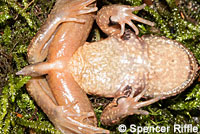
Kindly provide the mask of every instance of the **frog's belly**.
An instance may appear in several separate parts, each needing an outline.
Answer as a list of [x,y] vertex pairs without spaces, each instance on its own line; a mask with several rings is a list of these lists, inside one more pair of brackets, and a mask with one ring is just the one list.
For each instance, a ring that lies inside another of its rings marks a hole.
[[146,61],[145,53],[139,44],[131,44],[124,42],[123,43],[117,39],[113,38],[109,38],[99,42],[95,42],[88,45],[84,45],[84,46],[79,48],[72,58],[70,62],[70,70],[73,76],[76,81],[86,92],[90,94],[103,96],[108,97],[113,97],[116,91],[123,85],[130,84],[136,89],[144,84],[144,78],[146,74],[147,70],[144,65]]

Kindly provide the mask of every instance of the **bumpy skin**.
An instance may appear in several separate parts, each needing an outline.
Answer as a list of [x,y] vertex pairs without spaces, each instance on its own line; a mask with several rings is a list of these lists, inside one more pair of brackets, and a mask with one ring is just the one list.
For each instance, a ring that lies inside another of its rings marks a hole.
[[[150,104],[164,98],[178,94],[191,85],[196,77],[198,69],[198,66],[195,58],[191,52],[181,44],[175,41],[163,37],[151,36],[144,36],[140,38],[134,35],[132,32],[128,31],[124,34],[123,30],[124,24],[121,22],[128,22],[129,26],[133,26],[129,20],[131,17],[129,9],[128,11],[129,6],[112,5],[101,9],[98,13],[97,22],[104,32],[110,35],[114,35],[102,41],[84,45],[79,48],[71,60],[69,65],[74,78],[77,82],[87,93],[108,97],[114,97],[112,103],[107,106],[103,112],[101,118],[101,122],[106,125],[118,124],[120,120],[128,115],[135,114],[148,114],[144,111],[138,110],[139,108]],[[121,33],[116,27],[116,25],[110,27],[110,22],[114,22],[113,17],[116,21],[116,17],[118,17],[119,27],[121,24]],[[137,102],[143,95],[156,98],[143,102]],[[129,96],[123,85],[132,87],[129,94]],[[142,91],[139,95],[134,98],[132,97]],[[153,24],[148,22],[149,26]],[[147,24],[147,21],[143,22]],[[138,30],[136,29],[136,35]]]
[[[112,103],[108,105],[102,113],[101,120],[103,124],[108,125],[119,123],[120,120],[128,115],[135,114],[145,114],[148,113],[137,109],[164,98],[178,94],[191,85],[196,77],[198,69],[198,66],[194,57],[190,51],[177,42],[163,37],[151,36],[144,36],[141,38],[136,37],[133,33],[128,35],[129,40],[125,40],[114,37],[110,37],[102,41],[92,43],[88,45],[81,46],[74,55],[70,62],[70,68],[75,80],[87,93],[108,97],[113,97],[115,98]],[[136,102],[140,99],[133,98],[133,94],[143,91],[141,96],[156,97],[154,99],[144,102]],[[130,91],[132,95],[123,97],[124,88],[121,88],[121,85],[127,85],[131,87],[133,91]],[[115,95],[120,90],[121,95]],[[126,32],[124,36],[128,36]]]
[[145,94],[145,96],[152,96],[150,97],[161,95],[166,96],[164,97],[175,95],[183,90],[189,86],[193,81],[196,75],[198,68],[196,61],[194,57],[191,52],[178,42],[163,37],[153,36],[144,36],[141,38],[136,37],[133,33],[127,36],[130,36],[128,40],[124,40],[116,37],[110,37],[104,40],[99,42],[95,42],[88,45],[81,46],[76,52],[73,56],[70,62],[70,68],[73,75],[75,79],[78,83],[87,93],[92,94],[108,97],[114,97],[116,93],[124,82],[126,85],[131,84],[134,89],[140,88],[143,83],[143,76],[145,79],[145,85],[148,90]]
[[[69,93],[62,91],[68,89],[76,89],[80,87],[90,94],[108,97],[114,97],[113,101],[106,107],[102,114],[101,120],[103,124],[108,125],[119,123],[120,120],[125,117],[132,114],[148,114],[148,112],[138,109],[144,106],[151,104],[157,101],[181,92],[193,82],[197,73],[198,67],[195,59],[191,52],[180,44],[172,40],[162,37],[152,36],[139,38],[134,33],[129,30],[125,31],[124,28],[125,23],[129,25],[134,29],[136,34],[138,34],[138,30],[130,20],[133,19],[153,26],[153,23],[134,16],[132,15],[132,11],[142,9],[145,5],[137,7],[133,7],[121,5],[112,5],[101,9],[97,16],[97,22],[101,29],[111,37],[101,41],[83,45],[76,52],[78,42],[74,43],[80,36],[81,30],[73,32],[73,29],[69,29],[69,37],[65,37],[65,31],[59,32],[61,28],[58,30],[54,37],[55,43],[53,40],[49,49],[48,62],[28,66],[21,70],[18,74],[37,76],[44,74],[48,74],[49,86],[57,92],[54,95],[58,104],[61,105],[66,105],[66,100],[61,97],[66,96],[69,103],[71,96],[81,97],[79,96],[80,90],[69,95]],[[155,98],[142,102],[138,102],[142,96],[156,97]],[[70,105],[77,104],[85,105],[79,101],[78,103],[71,101]],[[66,45],[63,41],[68,39],[70,45]],[[72,92],[72,90],[68,90],[67,91]]]

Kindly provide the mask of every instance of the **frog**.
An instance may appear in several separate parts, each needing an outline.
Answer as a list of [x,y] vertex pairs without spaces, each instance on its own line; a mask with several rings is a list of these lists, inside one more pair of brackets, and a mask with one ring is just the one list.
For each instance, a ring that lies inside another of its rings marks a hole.
[[[76,88],[80,89],[75,93],[78,94],[84,90],[88,94],[114,98],[112,102],[103,110],[101,117],[101,122],[105,125],[111,125],[119,123],[121,119],[122,119],[129,115],[138,114],[148,114],[148,111],[140,110],[139,108],[149,105],[160,100],[177,94],[183,91],[192,84],[197,75],[198,65],[195,58],[191,52],[181,44],[173,40],[163,37],[153,35],[138,37],[139,30],[136,27],[131,20],[135,20],[149,25],[154,27],[154,23],[132,14],[133,11],[142,9],[147,5],[143,4],[143,5],[134,7],[123,5],[112,5],[103,7],[97,14],[96,21],[98,25],[108,36],[106,39],[91,43],[86,42],[79,39],[79,44],[74,44],[72,40],[76,40],[79,36],[80,30],[71,35],[68,35],[72,41],[67,40],[69,42],[67,46],[63,42],[64,38],[63,31],[59,33],[58,31],[53,35],[51,43],[45,49],[47,60],[44,62],[44,58],[38,62],[31,65],[27,66],[17,73],[17,75],[29,75],[35,77],[47,74],[46,79],[42,77],[39,81],[39,89],[44,88],[49,92],[47,96],[56,102],[58,106],[63,106],[72,108],[72,105],[80,104],[82,97],[75,97],[76,101],[73,101],[69,104],[65,104],[65,100],[60,100],[59,97],[64,95],[69,99],[70,97],[62,90],[69,86],[73,87],[67,92],[73,92]],[[139,102],[140,98],[145,96],[151,98],[147,101]],[[125,29],[125,24],[128,24],[135,32]],[[59,88],[60,93],[51,93],[57,88]],[[58,42],[62,42],[60,48],[56,46]],[[56,120],[55,116],[50,115],[47,117],[54,118],[51,120]],[[83,116],[85,119],[89,119],[89,114],[87,118],[80,113],[79,116]],[[56,114],[63,113],[69,115],[61,110]],[[30,90],[35,89],[33,84]],[[44,101],[41,96],[37,97]],[[40,53],[35,55],[40,57]],[[170,51],[172,55],[168,55]],[[42,109],[46,109],[43,105]]]

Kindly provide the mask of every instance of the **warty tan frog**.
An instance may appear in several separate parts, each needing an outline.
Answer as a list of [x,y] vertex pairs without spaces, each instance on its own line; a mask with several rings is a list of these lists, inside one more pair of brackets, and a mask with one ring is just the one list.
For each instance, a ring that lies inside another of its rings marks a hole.
[[[77,26],[77,31],[72,32],[70,28],[66,30],[69,34],[68,35],[64,34],[64,25],[55,32],[49,44],[49,48],[47,47],[43,50],[47,53],[40,62],[44,60],[48,53],[47,59],[45,62],[29,65],[17,73],[19,75],[30,75],[34,77],[47,74],[47,79],[48,83],[43,82],[43,86],[39,88],[52,89],[53,95],[49,92],[48,96],[52,96],[52,100],[56,99],[57,105],[73,108],[77,105],[82,107],[86,104],[81,103],[82,98],[86,99],[86,95],[80,96],[79,92],[83,94],[82,89],[89,94],[107,97],[114,97],[113,101],[106,107],[102,114],[101,120],[103,124],[108,125],[116,124],[123,118],[132,114],[148,114],[148,111],[138,110],[142,107],[153,103],[161,99],[178,94],[189,86],[195,78],[198,70],[198,66],[193,55],[189,50],[179,43],[170,39],[163,37],[153,36],[155,35],[138,37],[138,30],[131,20],[136,20],[152,26],[155,24],[151,22],[138,17],[132,14],[133,11],[142,9],[145,5],[133,7],[122,5],[113,5],[104,7],[98,12],[96,20],[99,26],[109,37],[100,41],[92,43],[85,43],[86,35]],[[83,122],[79,119],[88,119],[90,115],[84,116],[85,110],[81,112],[76,112],[78,121]],[[74,26],[75,25],[86,25],[87,21],[82,21],[67,22],[66,25]],[[142,96],[152,97],[154,98],[143,102],[138,102]],[[135,33],[129,30],[125,30],[125,24],[127,24],[133,28]],[[53,120],[57,120],[55,115],[49,117]],[[84,34],[84,41],[79,39]],[[65,115],[66,116],[71,115],[71,111]],[[34,47],[29,48],[36,52]],[[42,79],[39,85],[44,81],[46,79]],[[87,100],[87,104],[90,108],[91,106]],[[78,126],[83,130],[85,128],[81,126]],[[79,128],[75,128],[83,133]],[[35,56],[40,57],[38,53]],[[60,113],[64,112],[60,109]],[[59,32],[63,28],[63,31]],[[61,95],[63,99],[60,99]],[[60,117],[58,120],[62,120]],[[92,129],[96,129],[94,126]],[[57,121],[54,125],[56,126]],[[42,99],[40,95],[40,100]],[[65,96],[67,100],[64,99]],[[88,131],[92,133],[89,129]],[[98,130],[102,132],[103,130]]]

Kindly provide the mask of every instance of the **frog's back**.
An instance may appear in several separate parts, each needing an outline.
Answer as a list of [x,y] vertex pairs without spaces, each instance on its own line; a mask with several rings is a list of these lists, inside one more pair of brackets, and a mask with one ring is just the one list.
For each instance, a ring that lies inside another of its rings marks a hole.
[[121,85],[125,83],[129,84],[130,83],[134,83],[135,88],[140,87],[141,82],[143,79],[143,73],[145,70],[143,67],[144,53],[143,49],[138,39],[135,39],[135,43],[129,43],[117,38],[111,37],[106,39],[99,42],[95,42],[88,45],[85,45],[79,48],[70,61],[70,69],[75,79],[78,83],[87,93],[92,94],[109,97],[113,97],[115,92],[119,89]]
[[164,95],[165,97],[174,95],[182,91],[186,88],[192,83],[195,78],[198,67],[195,59],[191,52],[179,43],[175,41],[163,37],[151,36],[145,36],[141,39],[136,37],[131,40],[124,40],[117,38],[111,37],[104,40],[80,47],[73,57],[70,61],[70,70],[74,78],[77,82],[86,92],[90,94],[103,96],[108,97],[113,97],[115,93],[122,85],[127,84],[131,85],[135,89],[141,89],[140,87],[148,88],[148,91],[144,94],[147,96],[151,96]]

